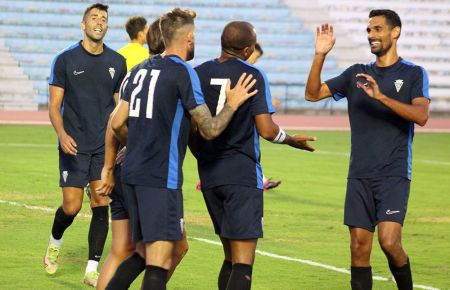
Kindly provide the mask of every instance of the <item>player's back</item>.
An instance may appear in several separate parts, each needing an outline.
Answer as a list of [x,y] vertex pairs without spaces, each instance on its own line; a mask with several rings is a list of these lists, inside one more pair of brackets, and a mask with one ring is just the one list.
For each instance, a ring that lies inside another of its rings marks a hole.
[[257,81],[255,86],[258,90],[257,94],[245,103],[237,110],[229,124],[222,134],[213,140],[209,141],[200,137],[197,141],[200,147],[198,154],[198,164],[200,177],[202,181],[202,188],[208,188],[225,184],[241,184],[254,187],[262,186],[262,176],[260,164],[259,135],[256,129],[254,116],[260,114],[274,113],[267,80],[263,72],[246,62],[236,58],[232,58],[223,62],[216,60],[209,61],[195,68],[199,76],[206,103],[213,116],[219,114],[225,103],[226,99],[225,91],[228,78],[234,87],[242,73],[252,74]]
[[194,70],[176,56],[167,56],[163,58],[158,55],[141,63],[132,70],[127,83],[124,88],[123,99],[129,102],[128,137],[127,146],[127,152],[123,167],[123,183],[155,187],[165,187],[175,189],[181,188],[182,182],[182,165],[187,145],[187,140],[189,129],[189,115],[188,111],[203,103],[203,97],[199,88],[198,79]]

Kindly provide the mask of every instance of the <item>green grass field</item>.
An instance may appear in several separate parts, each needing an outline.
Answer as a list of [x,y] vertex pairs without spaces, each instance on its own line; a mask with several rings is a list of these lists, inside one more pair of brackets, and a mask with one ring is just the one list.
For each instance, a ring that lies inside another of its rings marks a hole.
[[[55,209],[61,203],[61,194],[58,185],[58,164],[55,134],[50,126],[0,126],[0,289],[90,289],[81,283],[87,256],[87,237],[89,218],[79,216],[65,234],[61,266],[54,278],[47,276],[42,266],[42,259],[49,237],[54,211],[44,211],[45,207]],[[342,224],[349,146],[349,133],[339,132],[307,132],[318,137],[316,144],[317,152],[311,153],[296,151],[288,147],[262,142],[263,169],[266,175],[283,181],[280,187],[265,193],[265,238],[259,242],[258,249],[270,253],[293,258],[308,260],[340,268],[349,268],[349,240],[347,228]],[[410,256],[415,284],[450,290],[450,134],[416,134],[414,144],[413,177],[407,217],[403,236],[404,244]],[[195,190],[197,171],[194,157],[187,155],[184,166],[185,179],[184,188],[185,214],[190,250],[168,285],[168,289],[216,289],[216,277],[223,258],[221,247],[197,239],[218,240],[214,234],[201,194]],[[320,267],[273,257],[257,255],[254,271],[252,289],[349,289],[349,275]],[[372,257],[373,274],[377,276],[391,277],[384,255],[375,242]],[[393,282],[374,281],[374,289],[397,289]],[[90,214],[89,204],[86,199],[82,212]],[[109,251],[110,235],[104,255]],[[133,289],[139,289],[139,282],[133,285]],[[28,209],[22,205],[37,206]]]

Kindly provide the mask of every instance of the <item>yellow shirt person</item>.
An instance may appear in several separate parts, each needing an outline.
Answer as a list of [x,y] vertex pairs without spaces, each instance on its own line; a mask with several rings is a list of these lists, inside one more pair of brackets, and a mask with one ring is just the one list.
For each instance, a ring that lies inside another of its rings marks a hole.
[[143,45],[139,43],[135,43],[131,42],[123,47],[117,51],[120,54],[126,59],[127,71],[129,71],[135,66],[148,58],[149,58],[149,52]]
[[117,52],[122,55],[126,59],[127,71],[129,71],[135,66],[143,61],[149,57],[149,51],[144,46],[147,42],[147,34],[149,27],[145,18],[140,16],[131,16],[127,21],[125,25],[126,30],[131,40],[130,43],[119,49]]

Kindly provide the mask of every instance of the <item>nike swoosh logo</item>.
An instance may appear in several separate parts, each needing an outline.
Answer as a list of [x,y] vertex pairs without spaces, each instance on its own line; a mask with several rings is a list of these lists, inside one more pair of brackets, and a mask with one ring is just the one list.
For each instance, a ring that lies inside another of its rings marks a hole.
[[84,73],[84,71],[79,71],[78,73],[75,69],[73,72],[74,75],[78,75]]
[[391,211],[389,208],[386,212],[387,215],[390,215],[395,214],[401,212],[399,211]]

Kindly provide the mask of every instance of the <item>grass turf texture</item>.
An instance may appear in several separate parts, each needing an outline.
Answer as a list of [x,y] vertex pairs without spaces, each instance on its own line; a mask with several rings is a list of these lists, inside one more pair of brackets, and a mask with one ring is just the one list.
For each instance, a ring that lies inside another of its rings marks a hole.
[[[349,133],[339,132],[304,132],[318,137],[315,153],[300,152],[290,148],[261,141],[264,174],[269,177],[282,180],[280,187],[265,193],[265,238],[258,243],[258,249],[280,255],[310,260],[342,268],[349,268],[349,240],[347,228],[342,224],[349,146]],[[450,184],[450,134],[416,134],[413,148],[413,179],[407,217],[403,235],[404,244],[411,258],[414,279],[415,283],[450,290],[450,253],[448,249],[450,237],[450,200],[447,195]],[[54,213],[31,209],[0,202],[0,289],[92,289],[81,283],[87,258],[87,238],[89,218],[79,216],[65,233],[61,267],[54,277],[47,276],[42,266],[42,260],[50,231]],[[30,205],[55,208],[61,203],[61,194],[58,185],[58,164],[55,134],[50,126],[18,126],[0,125],[0,199]],[[190,245],[190,250],[168,285],[168,289],[216,289],[216,279],[223,257],[219,246],[198,241],[192,238],[203,238],[217,241],[200,192],[195,191],[197,172],[194,158],[188,153],[184,165],[185,180],[184,185],[185,218]],[[349,289],[349,275],[290,261],[257,255],[254,271],[252,289]],[[378,245],[375,236],[372,257],[373,275],[391,277],[385,258]],[[393,282],[374,281],[374,289],[397,289]],[[90,213],[89,204],[86,198],[81,213]],[[109,234],[104,256],[109,252],[110,236]],[[140,279],[131,289],[139,289]]]

